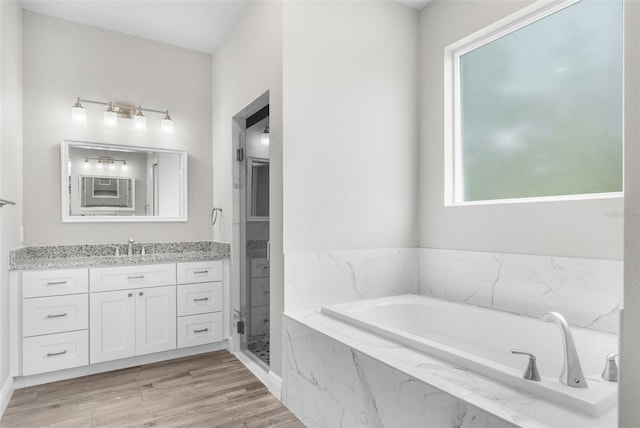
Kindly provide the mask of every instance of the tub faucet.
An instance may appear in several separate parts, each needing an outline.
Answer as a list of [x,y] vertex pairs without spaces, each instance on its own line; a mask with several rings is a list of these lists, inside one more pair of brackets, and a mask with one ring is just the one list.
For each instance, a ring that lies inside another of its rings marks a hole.
[[571,332],[567,322],[563,316],[557,312],[548,312],[543,315],[542,320],[555,322],[559,327],[564,348],[563,368],[559,378],[561,382],[571,387],[580,388],[589,388],[584,376]]
[[133,254],[133,245],[134,241],[133,238],[130,238],[128,244],[128,256],[132,256]]

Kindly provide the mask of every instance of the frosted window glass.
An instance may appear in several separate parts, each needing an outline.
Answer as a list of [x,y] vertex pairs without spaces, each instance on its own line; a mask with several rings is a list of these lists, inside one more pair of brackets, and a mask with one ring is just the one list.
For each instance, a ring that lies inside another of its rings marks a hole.
[[622,1],[584,0],[460,56],[460,76],[461,150],[458,167],[462,168],[462,200],[469,201],[614,192],[622,192],[623,176],[623,88]]

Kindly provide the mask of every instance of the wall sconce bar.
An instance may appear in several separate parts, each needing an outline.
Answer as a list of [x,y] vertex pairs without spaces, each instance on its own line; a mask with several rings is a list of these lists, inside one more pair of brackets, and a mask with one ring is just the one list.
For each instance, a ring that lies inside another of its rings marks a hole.
[[161,127],[162,131],[169,133],[173,132],[173,121],[170,116],[168,110],[160,110],[142,107],[142,106],[135,107],[111,102],[107,102],[85,99],[77,97],[76,103],[72,107],[72,121],[76,123],[86,123],[86,110],[81,103],[94,104],[108,106],[107,110],[104,113],[104,123],[106,127],[113,128],[117,127],[117,118],[134,119],[134,127],[139,130],[146,131],[146,118],[141,112],[146,112],[163,114],[164,118],[161,121]]

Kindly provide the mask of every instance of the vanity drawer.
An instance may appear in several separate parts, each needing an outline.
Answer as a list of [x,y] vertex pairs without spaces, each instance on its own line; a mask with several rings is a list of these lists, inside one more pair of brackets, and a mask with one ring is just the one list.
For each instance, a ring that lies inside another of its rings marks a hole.
[[23,339],[23,376],[83,366],[88,364],[88,334],[87,330],[80,331],[54,334],[27,338]]
[[76,295],[34,298],[23,300],[23,337],[25,337],[69,331],[87,329],[88,327],[88,294],[79,294]]
[[185,284],[177,285],[177,312],[178,316],[192,315],[210,312],[222,311],[222,282],[207,282],[209,283]]
[[185,316],[177,318],[177,332],[178,348],[182,348],[192,346],[218,342],[222,340],[222,330],[223,324],[221,312],[198,315]]
[[84,293],[88,291],[88,269],[66,269],[64,270],[26,271],[22,275],[22,283],[23,298],[51,296]]
[[95,292],[110,291],[137,288],[172,285],[176,285],[176,265],[173,263],[169,264],[149,265],[126,266],[98,268],[90,268],[90,291]]
[[269,278],[253,278],[250,280],[251,284],[250,290],[251,294],[251,306],[254,307],[258,306],[269,305],[270,301],[270,282]]
[[270,264],[268,258],[251,258],[251,278],[261,278],[270,276]]
[[207,261],[184,263],[177,263],[177,284],[201,283],[200,282],[222,281],[222,262],[218,260],[219,261]]

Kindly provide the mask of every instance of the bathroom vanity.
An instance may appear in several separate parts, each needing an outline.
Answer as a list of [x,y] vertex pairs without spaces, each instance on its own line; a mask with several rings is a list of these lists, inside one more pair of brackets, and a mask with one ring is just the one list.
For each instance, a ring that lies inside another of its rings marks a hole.
[[119,257],[111,256],[23,258],[12,264],[15,269],[10,273],[12,375],[25,386],[131,366],[226,348],[228,332],[223,310],[227,284],[228,250],[217,251],[183,251]]

